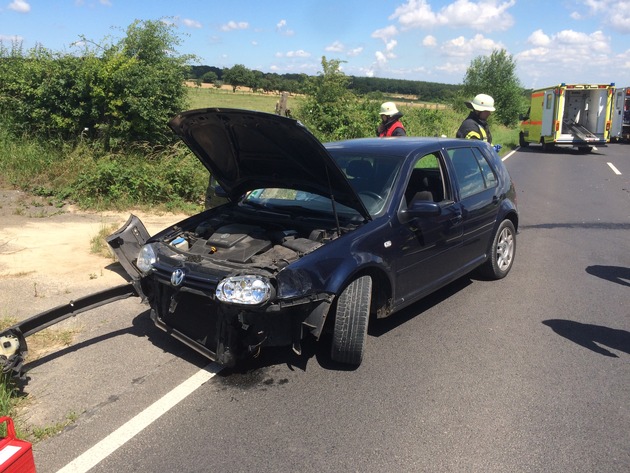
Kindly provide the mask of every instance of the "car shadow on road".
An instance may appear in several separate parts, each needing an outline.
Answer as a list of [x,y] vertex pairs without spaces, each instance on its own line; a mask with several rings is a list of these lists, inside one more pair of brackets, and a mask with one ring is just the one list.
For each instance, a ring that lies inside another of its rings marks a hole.
[[602,155],[598,148],[589,150],[587,149],[578,149],[571,146],[550,146],[544,147],[538,144],[534,144],[530,146],[521,146],[517,149],[519,153],[546,154],[569,155]]
[[587,273],[609,281],[617,283],[624,286],[630,286],[630,268],[627,267],[615,266],[597,265],[593,265],[586,268]]
[[630,354],[630,332],[624,330],[611,328],[598,325],[580,323],[575,321],[558,319],[552,319],[541,322],[553,330],[557,334],[575,343],[596,353],[609,357],[617,358],[619,356],[603,347],[603,346]]
[[[396,328],[424,312],[432,308],[472,284],[473,280],[470,276],[464,276],[415,303],[395,314],[383,319],[374,320],[374,322],[370,321],[370,326],[368,331],[369,335],[378,337]],[[482,278],[473,278],[482,280]]]

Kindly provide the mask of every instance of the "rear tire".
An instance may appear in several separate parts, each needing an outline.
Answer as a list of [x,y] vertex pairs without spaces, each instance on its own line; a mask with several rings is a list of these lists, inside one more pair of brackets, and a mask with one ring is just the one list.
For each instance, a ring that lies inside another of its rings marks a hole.
[[489,278],[496,280],[504,278],[509,272],[513,264],[516,248],[516,234],[514,226],[511,221],[506,219],[500,225],[495,233],[490,251],[490,255],[488,261],[480,268],[482,273]]
[[334,326],[334,330],[331,349],[331,358],[335,361],[346,364],[357,366],[361,364],[365,348],[370,311],[372,287],[372,280],[370,276],[362,276],[349,284],[337,299]]
[[529,142],[525,141],[524,137],[524,133],[521,131],[519,134],[519,146],[523,147],[527,147],[529,146]]

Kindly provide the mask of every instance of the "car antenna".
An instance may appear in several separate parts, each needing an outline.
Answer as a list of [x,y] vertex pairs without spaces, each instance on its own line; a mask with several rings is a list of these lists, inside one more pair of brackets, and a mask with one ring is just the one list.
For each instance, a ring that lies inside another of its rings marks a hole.
[[326,176],[328,183],[333,213],[334,215],[337,228],[337,235],[341,237],[341,230],[339,222],[338,213],[337,214],[336,204],[333,191],[332,186],[330,179],[328,166],[324,165],[325,166]]

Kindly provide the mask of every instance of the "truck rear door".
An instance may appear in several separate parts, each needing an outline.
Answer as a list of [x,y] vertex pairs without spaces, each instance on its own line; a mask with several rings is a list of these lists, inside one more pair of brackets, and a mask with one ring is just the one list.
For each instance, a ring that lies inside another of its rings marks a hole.
[[624,106],[625,98],[625,89],[619,88],[615,90],[615,91],[612,115],[612,119],[610,135],[611,138],[620,138],[622,133],[623,121]]

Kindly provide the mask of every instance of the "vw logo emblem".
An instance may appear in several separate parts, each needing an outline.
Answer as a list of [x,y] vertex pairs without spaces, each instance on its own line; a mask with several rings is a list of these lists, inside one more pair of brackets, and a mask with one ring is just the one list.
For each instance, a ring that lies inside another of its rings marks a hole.
[[170,281],[173,286],[180,286],[182,283],[184,279],[185,275],[184,271],[182,269],[178,269],[173,272],[171,276]]

